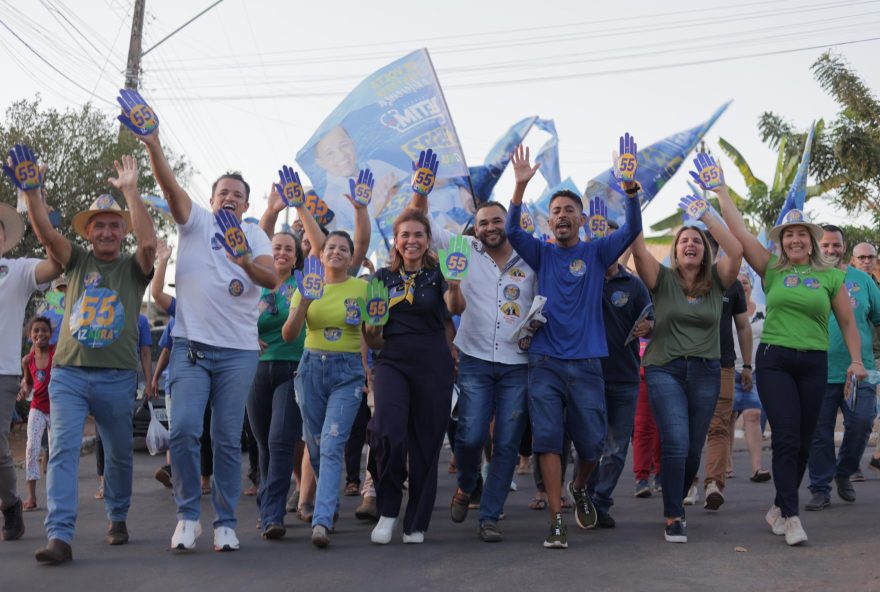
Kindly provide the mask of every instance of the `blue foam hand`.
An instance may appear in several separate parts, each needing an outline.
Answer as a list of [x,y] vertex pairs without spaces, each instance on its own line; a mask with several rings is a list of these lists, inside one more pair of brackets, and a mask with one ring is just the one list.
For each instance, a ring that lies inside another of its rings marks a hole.
[[534,220],[528,208],[524,203],[521,206],[520,222],[520,226],[522,230],[529,234],[533,234],[535,231],[535,227]]
[[372,173],[369,168],[367,168],[359,171],[357,182],[353,178],[349,180],[351,195],[354,202],[362,206],[368,206],[371,200],[374,183],[374,179]]
[[141,136],[145,136],[154,132],[159,127],[159,120],[155,113],[143,98],[138,91],[131,89],[121,89],[117,100],[122,108],[123,114],[118,116],[118,120],[136,135]]
[[412,162],[413,175],[412,178],[412,188],[414,192],[427,196],[432,190],[435,183],[437,170],[439,165],[437,156],[431,148],[421,151],[418,162]]
[[303,271],[295,271],[294,277],[301,294],[304,299],[317,300],[323,296],[324,288],[324,268],[319,258],[313,255],[309,255],[304,262]]
[[275,185],[276,189],[285,205],[289,207],[299,207],[304,204],[305,194],[298,174],[289,166],[283,165],[279,173],[280,183]]
[[725,184],[723,172],[712,156],[706,153],[698,153],[693,162],[696,170],[689,173],[703,190],[713,190]]
[[695,220],[700,220],[709,210],[709,204],[704,198],[693,195],[689,195],[680,199],[679,206],[689,217]]
[[240,225],[239,221],[233,213],[224,209],[222,209],[215,214],[215,219],[222,232],[215,234],[215,237],[220,243],[231,257],[238,258],[248,254],[251,250],[247,238]]
[[600,197],[596,195],[589,203],[589,210],[590,216],[587,222],[587,230],[592,240],[605,237],[608,231],[607,206],[604,200]]
[[42,176],[40,172],[37,160],[29,146],[22,144],[15,144],[8,154],[9,159],[8,163],[3,165],[3,170],[17,188],[22,191],[27,191],[37,189],[42,186]]
[[619,182],[629,182],[635,180],[638,166],[637,155],[637,146],[633,136],[626,132],[625,135],[620,137],[619,143],[620,151],[620,155],[617,160],[615,174]]

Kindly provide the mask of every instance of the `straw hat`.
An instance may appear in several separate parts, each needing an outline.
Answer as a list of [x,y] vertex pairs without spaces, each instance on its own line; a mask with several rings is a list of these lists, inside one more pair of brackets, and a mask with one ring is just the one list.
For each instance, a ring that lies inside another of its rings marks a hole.
[[75,231],[82,237],[88,239],[86,229],[91,219],[96,215],[103,213],[115,213],[121,216],[126,224],[126,234],[132,231],[132,227],[131,218],[129,212],[123,210],[113,198],[108,194],[104,194],[95,199],[88,210],[82,211],[75,215],[72,221],[72,225]]
[[784,230],[791,226],[802,226],[806,227],[817,243],[821,240],[824,234],[824,230],[819,226],[811,222],[808,216],[800,210],[796,209],[792,209],[785,214],[781,223],[771,229],[768,234],[768,238],[775,243],[781,244],[781,236]]
[[19,243],[23,236],[25,228],[24,223],[21,217],[14,207],[4,203],[0,203],[0,220],[5,230],[5,242],[0,253],[1,255],[11,250]]

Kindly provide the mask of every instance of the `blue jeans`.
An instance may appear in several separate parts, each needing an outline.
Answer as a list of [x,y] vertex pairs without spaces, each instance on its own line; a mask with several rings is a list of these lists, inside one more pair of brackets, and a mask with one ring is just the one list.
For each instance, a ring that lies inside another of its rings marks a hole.
[[[810,478],[810,492],[828,495],[831,490],[831,481],[833,477],[847,479],[858,470],[860,461],[867,445],[872,428],[876,409],[876,385],[862,381],[859,385],[855,408],[851,409],[843,397],[844,384],[827,384],[813,438],[808,462]],[[844,435],[835,461],[834,434],[838,408],[843,412]]]
[[591,473],[588,485],[589,492],[598,511],[608,512],[613,505],[612,494],[623,471],[630,439],[633,433],[634,421],[639,389],[639,383],[614,382],[605,380],[605,394],[607,414],[607,435],[601,461],[596,470]]
[[455,455],[458,468],[458,486],[463,492],[472,493],[477,485],[483,449],[488,437],[489,424],[494,416],[492,457],[487,478],[484,484],[480,508],[480,521],[498,521],[508,494],[514,470],[518,462],[519,448],[527,416],[526,390],[528,378],[528,368],[526,364],[505,364],[482,360],[460,352],[459,363],[459,382],[460,392],[458,402],[459,417],[455,440]]
[[365,376],[360,353],[323,353],[306,350],[300,362],[295,380],[295,388],[303,419],[303,431],[311,462],[317,477],[315,508],[312,525],[322,525],[331,530],[334,522],[333,517],[338,508],[341,476],[344,466],[344,450],[355,418],[360,407]]
[[598,462],[601,456],[605,439],[606,416],[603,373],[599,359],[594,358],[570,360],[562,359],[540,354],[529,354],[528,394],[530,418],[533,434],[533,449],[536,454],[549,453],[562,455],[564,425],[572,439],[580,461],[587,462]]
[[663,490],[664,517],[675,518],[684,516],[683,500],[699,469],[701,454],[720,390],[720,361],[698,358],[677,358],[662,366],[647,366],[645,372],[650,404],[660,433],[661,449],[661,482]]
[[78,491],[78,469],[84,424],[88,415],[93,415],[105,450],[104,503],[107,516],[110,521],[125,521],[131,501],[133,456],[132,447],[132,403],[137,387],[137,373],[133,370],[71,367],[57,367],[53,370],[49,390],[51,410],[50,419],[50,451],[47,482],[47,514],[45,522],[49,539],[58,539],[70,544],[73,538],[77,513]]
[[246,399],[252,385],[258,360],[258,351],[242,350],[212,346],[175,337],[171,355],[175,371],[172,384],[174,416],[170,432],[171,462],[174,494],[178,509],[177,516],[179,520],[198,520],[200,516],[200,440],[203,432],[206,407],[210,401],[212,415],[210,429],[213,456],[212,501],[216,516],[212,526],[236,528],[235,510],[241,494],[241,436],[244,419]]
[[260,361],[247,403],[247,414],[259,454],[259,484],[256,500],[260,513],[261,524],[264,529],[271,524],[283,524],[285,505],[290,486],[290,479],[294,466],[294,449],[302,434],[302,418],[296,399],[292,381],[297,367],[296,361]]

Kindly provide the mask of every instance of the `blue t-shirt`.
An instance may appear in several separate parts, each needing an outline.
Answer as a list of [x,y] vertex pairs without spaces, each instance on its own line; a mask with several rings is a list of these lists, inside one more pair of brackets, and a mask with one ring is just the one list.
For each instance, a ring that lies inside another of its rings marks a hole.
[[138,320],[138,353],[142,347],[152,347],[152,339],[149,321],[145,315],[140,314]]
[[548,322],[534,335],[529,352],[564,359],[602,358],[608,355],[602,311],[602,297],[605,271],[624,251],[643,229],[638,198],[626,198],[626,223],[610,236],[589,242],[579,242],[572,247],[562,248],[555,244],[545,243],[526,233],[520,226],[521,206],[511,204],[506,221],[506,230],[511,244],[516,251],[538,275],[538,294],[548,298],[542,313]]
[[[651,301],[648,290],[639,278],[629,273],[623,266],[618,266],[618,274],[605,280],[603,298],[603,316],[608,348],[608,357],[602,358],[601,362],[606,382],[640,383],[640,370],[639,339],[633,339],[628,345],[624,346],[625,341],[638,317]],[[648,318],[654,318],[652,313]]]

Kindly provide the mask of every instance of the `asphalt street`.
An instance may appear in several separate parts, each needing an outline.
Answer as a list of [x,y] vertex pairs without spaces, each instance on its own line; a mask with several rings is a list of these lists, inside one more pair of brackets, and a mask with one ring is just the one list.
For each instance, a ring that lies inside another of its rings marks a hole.
[[[750,483],[747,453],[738,449],[733,456],[737,476],[728,482],[726,503],[715,513],[694,505],[688,509],[688,545],[664,542],[661,498],[635,499],[629,464],[625,470],[612,514],[618,520],[616,529],[581,531],[569,513],[569,550],[545,550],[541,544],[547,532],[547,514],[526,508],[534,492],[531,476],[517,476],[519,491],[510,494],[501,526],[506,540],[498,544],[485,544],[477,538],[477,511],[472,510],[465,524],[452,524],[447,507],[456,481],[447,472],[444,452],[440,468],[440,488],[430,531],[423,545],[401,545],[399,531],[389,546],[375,546],[368,541],[372,525],[356,520],[352,514],[360,498],[343,497],[339,522],[330,547],[322,551],[310,545],[310,528],[292,515],[287,516],[288,535],[281,541],[263,541],[255,527],[257,515],[254,498],[242,498],[238,510],[241,551],[219,554],[212,550],[210,499],[203,498],[203,533],[194,552],[182,554],[167,550],[176,521],[172,496],[151,477],[160,460],[138,451],[135,456],[134,496],[128,522],[132,542],[124,547],[107,547],[103,540],[107,524],[102,502],[95,501],[94,455],[81,457],[79,489],[80,502],[73,562],[59,566],[37,565],[32,552],[44,544],[45,481],[39,482],[39,511],[25,514],[27,530],[23,540],[0,543],[0,571],[4,591],[63,590],[67,592],[193,590],[349,590],[357,592],[376,590],[482,590],[527,592],[533,590],[671,590],[880,591],[880,474],[867,468],[867,453],[863,463],[867,481],[855,484],[858,501],[846,504],[832,492],[832,507],[822,512],[801,512],[810,543],[790,549],[781,538],[771,534],[763,517],[773,498],[772,483]],[[805,486],[801,494],[802,505],[809,495]]]

